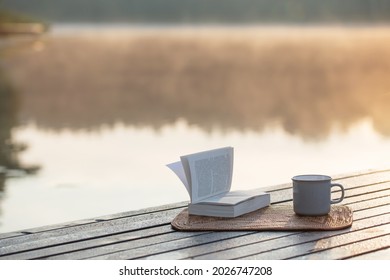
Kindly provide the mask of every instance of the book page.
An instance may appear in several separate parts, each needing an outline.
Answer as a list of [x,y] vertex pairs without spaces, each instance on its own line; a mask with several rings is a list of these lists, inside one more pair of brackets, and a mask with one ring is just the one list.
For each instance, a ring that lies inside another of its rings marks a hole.
[[217,149],[194,154],[181,157],[183,165],[187,163],[191,176],[190,186],[189,188],[191,192],[191,202],[194,203],[201,201],[203,199],[220,194],[229,192],[231,187],[233,168],[233,147],[227,147],[225,148]]
[[204,199],[204,200],[198,203],[205,204],[209,204],[230,205],[235,205],[244,201],[252,198],[256,196],[265,195],[266,193],[260,189],[256,189],[252,190],[249,190],[231,191],[225,194],[223,194]]
[[190,189],[186,176],[182,163],[179,161],[177,162],[172,163],[165,165],[169,168],[177,175],[182,182],[186,188],[191,198],[191,193]]

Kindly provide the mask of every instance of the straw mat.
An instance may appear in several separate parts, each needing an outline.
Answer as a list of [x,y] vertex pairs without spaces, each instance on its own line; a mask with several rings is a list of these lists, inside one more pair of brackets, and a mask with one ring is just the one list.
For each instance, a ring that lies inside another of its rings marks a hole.
[[188,209],[184,210],[175,217],[171,224],[174,229],[182,231],[266,231],[264,230],[281,231],[310,230],[337,230],[346,228],[351,226],[353,221],[353,211],[347,206],[332,205],[330,214],[322,216],[300,216],[295,214],[291,205],[271,205],[271,206],[234,218],[208,217],[204,216],[188,215]]

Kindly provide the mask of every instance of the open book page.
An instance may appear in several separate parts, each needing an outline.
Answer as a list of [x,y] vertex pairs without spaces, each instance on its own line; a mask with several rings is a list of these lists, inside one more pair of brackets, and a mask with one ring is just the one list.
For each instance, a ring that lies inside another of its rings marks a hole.
[[[220,194],[229,192],[231,187],[233,168],[233,148],[231,147],[224,148],[193,154],[181,157],[182,164],[187,178],[190,183],[189,185],[191,201],[192,203],[196,203],[204,199]],[[186,175],[190,173],[190,178]]]
[[232,191],[228,193],[215,196],[208,198],[205,199],[198,203],[203,204],[213,204],[218,203],[218,205],[235,205],[244,201],[252,198],[255,196],[266,194],[263,191],[259,189],[254,189],[256,190],[236,191]]
[[191,191],[186,176],[182,163],[180,161],[172,163],[168,164],[167,163],[167,167],[171,169],[179,178],[186,188],[190,196],[191,196]]

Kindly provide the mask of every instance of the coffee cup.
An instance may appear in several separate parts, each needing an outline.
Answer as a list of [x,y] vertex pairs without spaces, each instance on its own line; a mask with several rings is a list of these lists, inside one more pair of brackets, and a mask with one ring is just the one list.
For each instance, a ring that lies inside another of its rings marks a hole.
[[[293,204],[294,212],[299,215],[311,216],[324,215],[328,214],[330,212],[331,204],[340,203],[344,197],[344,188],[341,184],[333,183],[331,182],[332,178],[326,175],[300,175],[292,177],[293,185]],[[337,199],[331,199],[331,189],[334,187],[338,187],[341,191],[341,196]]]

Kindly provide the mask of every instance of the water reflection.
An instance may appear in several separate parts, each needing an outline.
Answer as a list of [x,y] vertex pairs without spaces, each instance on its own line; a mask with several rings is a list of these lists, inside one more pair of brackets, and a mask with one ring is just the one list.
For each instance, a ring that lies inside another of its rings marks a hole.
[[390,136],[390,126],[387,120],[390,116],[390,32],[385,28],[362,29],[357,28],[343,29],[333,28],[270,30],[260,28],[244,32],[238,30],[178,32],[164,31],[143,33],[139,31],[96,33],[90,31],[82,35],[60,34],[47,37],[41,44],[41,51],[24,52],[8,60],[7,70],[22,96],[21,118],[25,122],[35,122],[41,129],[60,130],[66,128],[92,130],[105,126],[111,126],[118,122],[137,127],[148,126],[158,129],[181,118],[207,131],[219,130],[260,131],[271,125],[281,126],[286,132],[311,140],[324,139],[335,127],[346,130],[355,123],[365,118],[371,118],[376,131],[386,136]]
[[38,170],[38,166],[26,166],[20,163],[18,156],[20,152],[27,148],[25,144],[15,142],[13,138],[12,131],[18,124],[18,114],[20,105],[19,94],[7,78],[5,73],[0,70],[0,202],[5,192],[5,182],[7,176],[18,174],[28,174],[33,173]]
[[[0,231],[25,228],[137,209],[185,200],[188,195],[177,180],[164,165],[184,153],[225,145],[237,146],[235,165],[236,187],[247,188],[285,183],[292,175],[304,172],[322,172],[332,174],[386,166],[390,153],[389,138],[377,135],[390,136],[389,114],[390,88],[390,30],[385,28],[301,28],[198,29],[190,30],[170,28],[156,30],[123,28],[119,31],[108,28],[103,32],[76,28],[71,31],[56,32],[35,40],[13,40],[0,43],[0,165],[9,170],[34,171],[34,167],[26,166],[26,162],[40,163],[42,169],[38,176],[5,180],[5,176],[0,176],[0,194],[6,186],[7,198],[1,201],[2,208]],[[19,143],[27,143],[30,149],[21,153],[26,146]]]

